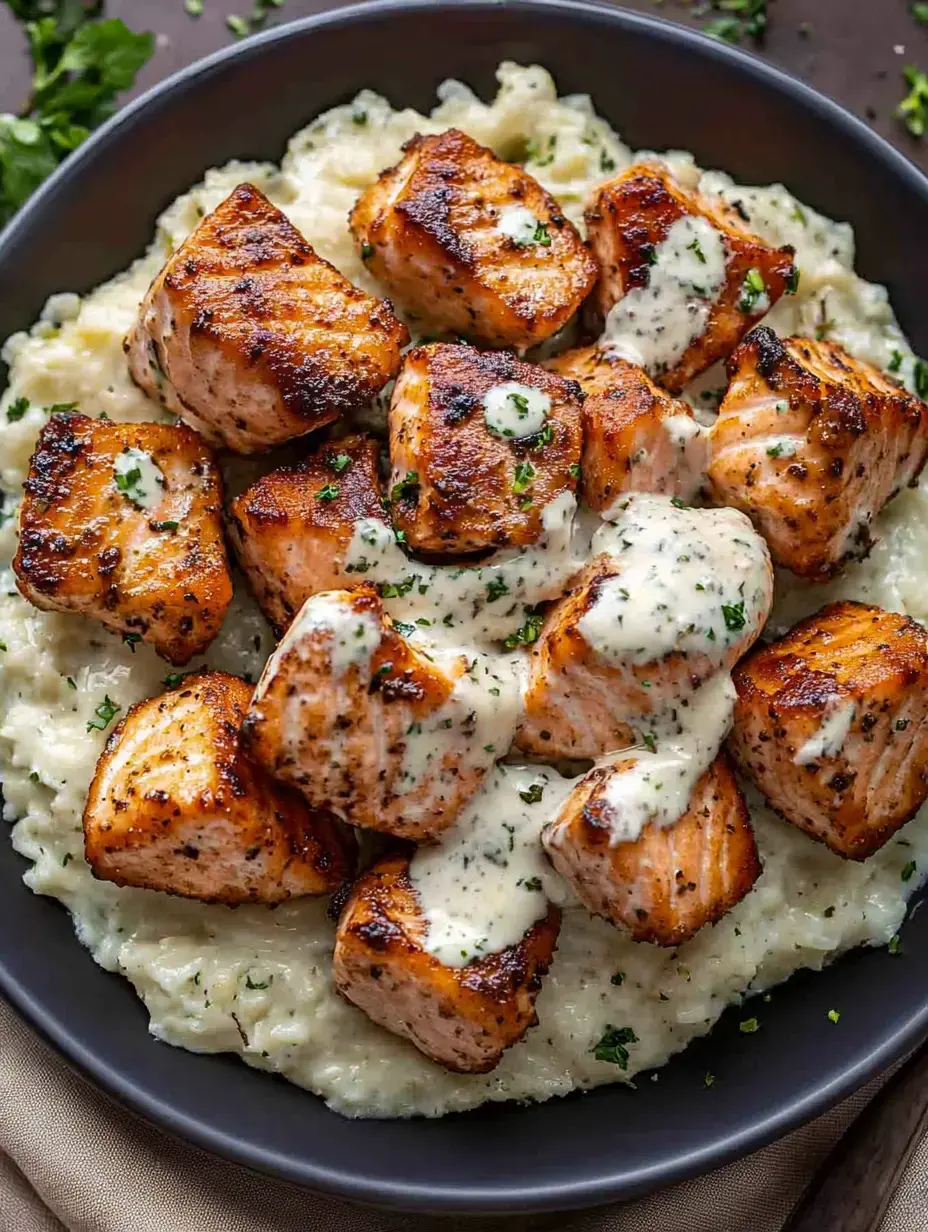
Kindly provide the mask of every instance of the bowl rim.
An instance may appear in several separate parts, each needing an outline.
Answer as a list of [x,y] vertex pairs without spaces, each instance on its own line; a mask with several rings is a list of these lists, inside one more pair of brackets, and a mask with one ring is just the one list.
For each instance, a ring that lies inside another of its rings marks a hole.
[[[40,1000],[9,970],[0,952],[0,990],[16,1011],[61,1055],[66,1064],[122,1107],[166,1132],[260,1175],[269,1175],[315,1191],[378,1207],[421,1212],[478,1214],[575,1209],[638,1196],[718,1168],[768,1144],[813,1117],[822,1114],[915,1046],[928,1032],[928,998],[870,1051],[832,1078],[807,1087],[802,1094],[746,1128],[660,1163],[579,1180],[547,1182],[541,1175],[530,1187],[460,1186],[369,1179],[359,1172],[291,1159],[238,1137],[155,1096],[124,1072],[86,1050],[63,1019],[45,1009]],[[0,267],[30,218],[57,194],[60,186],[80,178],[87,163],[141,114],[165,96],[234,62],[245,63],[272,45],[331,26],[353,26],[401,12],[454,10],[490,13],[502,8],[530,19],[533,14],[588,15],[620,30],[645,30],[651,37],[687,49],[693,48],[710,61],[735,63],[741,72],[827,119],[893,175],[901,177],[928,206],[928,178],[908,157],[837,102],[775,65],[745,50],[659,16],[631,11],[602,0],[367,0],[285,22],[214,52],[160,80],[119,109],[50,175],[0,232]]]

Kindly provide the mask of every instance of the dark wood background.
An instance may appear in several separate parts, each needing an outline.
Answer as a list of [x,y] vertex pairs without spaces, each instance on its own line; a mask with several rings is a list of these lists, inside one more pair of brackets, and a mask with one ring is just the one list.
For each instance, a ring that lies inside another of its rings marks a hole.
[[[860,116],[928,172],[928,138],[918,141],[911,137],[892,113],[905,92],[901,69],[911,62],[928,72],[928,26],[919,26],[911,16],[909,0],[768,0],[769,34],[762,55],[827,93]],[[139,30],[151,30],[158,36],[155,54],[140,76],[138,89],[203,55],[233,40],[224,20],[229,13],[248,13],[251,0],[204,0],[204,15],[194,20],[185,12],[183,0],[107,0],[107,12]],[[29,73],[21,35],[5,6],[0,3],[0,111],[16,111],[28,89]],[[698,27],[702,22],[689,16],[687,0],[626,0],[626,8],[649,12]],[[344,4],[347,0],[288,0],[274,17],[281,21]]]

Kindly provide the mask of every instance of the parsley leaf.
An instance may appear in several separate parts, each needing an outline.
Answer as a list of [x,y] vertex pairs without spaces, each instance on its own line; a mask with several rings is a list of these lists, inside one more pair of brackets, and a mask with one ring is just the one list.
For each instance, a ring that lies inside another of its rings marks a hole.
[[722,604],[722,612],[725,622],[726,628],[730,631],[738,631],[745,627],[744,601],[740,600],[737,604],[731,605]]
[[507,636],[504,642],[504,647],[508,650],[513,650],[519,646],[531,644],[538,640],[544,617],[540,612],[527,611],[526,619],[516,632]]
[[911,135],[919,139],[923,138],[928,130],[928,74],[921,71],[914,65],[908,65],[904,70],[904,77],[910,92],[900,103],[896,112],[897,117],[902,120]]
[[622,1070],[627,1070],[628,1066],[629,1054],[626,1045],[639,1042],[634,1030],[628,1027],[615,1027],[607,1025],[605,1032],[591,1051],[597,1060],[618,1065]]
[[87,733],[96,730],[103,731],[117,714],[121,711],[121,707],[113,702],[106,694],[104,700],[94,711],[96,718],[87,722]]
[[8,405],[6,416],[8,422],[17,422],[23,418],[30,408],[30,402],[24,397],[19,397]]
[[69,0],[6,0],[14,15],[24,26],[33,67],[32,88],[28,103],[20,115],[0,115],[0,225],[6,222],[71,150],[75,149],[114,110],[115,96],[131,86],[139,69],[149,60],[154,47],[154,35],[133,33],[120,19],[101,20],[102,0],[87,5]]

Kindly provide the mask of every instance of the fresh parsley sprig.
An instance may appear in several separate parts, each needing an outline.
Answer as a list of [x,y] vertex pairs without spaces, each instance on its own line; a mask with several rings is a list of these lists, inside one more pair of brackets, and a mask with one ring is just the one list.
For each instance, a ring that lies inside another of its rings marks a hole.
[[0,114],[0,226],[6,222],[56,166],[114,111],[116,95],[130,87],[139,69],[150,59],[154,45],[153,34],[132,32],[120,19],[104,19],[103,0],[3,0],[23,26],[34,71],[30,94],[19,114]]

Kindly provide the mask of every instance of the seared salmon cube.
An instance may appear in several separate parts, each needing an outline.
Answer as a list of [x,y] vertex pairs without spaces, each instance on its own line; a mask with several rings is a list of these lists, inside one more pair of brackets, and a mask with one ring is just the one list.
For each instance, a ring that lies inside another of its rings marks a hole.
[[594,284],[597,270],[579,235],[550,194],[520,167],[506,162],[456,129],[438,135],[414,137],[404,148],[404,157],[361,195],[350,216],[350,228],[366,265],[408,312],[424,319],[432,330],[441,330],[490,345],[524,350],[555,334],[572,318]]
[[555,819],[544,828],[543,839],[548,855],[588,910],[631,934],[633,939],[668,946],[678,946],[707,924],[716,922],[746,895],[762,872],[749,814],[727,758],[722,753],[696,783],[684,814],[670,825],[649,821],[636,837],[623,838],[623,822],[609,796],[613,778],[635,772],[640,755],[591,770],[569,796]]
[[[480,703],[482,657],[416,645],[384,614],[382,602],[371,586],[351,591],[328,591],[308,598],[265,667],[243,728],[242,738],[250,755],[277,777],[300,788],[312,807],[330,810],[355,825],[418,841],[434,838],[452,822],[496,759],[506,752],[515,725],[516,695],[496,697],[492,715]],[[504,738],[498,738],[500,714],[511,708],[511,725],[503,719]]]
[[264,614],[280,637],[308,596],[321,591],[351,586],[364,580],[361,575],[348,572],[352,567],[347,559],[358,523],[366,518],[385,520],[378,470],[378,449],[374,440],[361,436],[350,436],[325,444],[296,465],[280,467],[261,476],[231,503],[228,522],[229,539]]
[[83,817],[86,858],[97,878],[226,905],[279,902],[294,896],[327,893],[351,878],[356,855],[356,842],[329,814],[311,812],[298,792],[274,781],[239,752],[238,734],[253,690],[249,684],[223,672],[204,671],[187,676],[180,687],[134,705],[107,740],[90,787]]
[[47,611],[76,612],[96,619],[112,631],[149,642],[167,661],[181,666],[206,649],[219,630],[233,593],[221,527],[222,480],[211,450],[196,433],[184,426],[158,423],[120,423],[63,413],[52,416],[41,432],[30,465],[20,517],[20,538],[13,565],[20,591],[33,605]]
[[772,569],[763,543],[743,516],[733,510],[700,510],[678,507],[663,497],[635,493],[628,497],[617,523],[603,526],[592,539],[593,560],[576,575],[569,592],[549,608],[530,654],[516,744],[522,751],[543,757],[587,759],[627,747],[651,730],[652,717],[685,700],[715,675],[727,672],[757,639],[769,612],[773,593]]
[[767,541],[775,561],[803,577],[824,578],[838,571],[847,560],[867,555],[872,543],[871,523],[889,499],[905,487],[915,485],[928,453],[928,405],[878,369],[856,359],[835,343],[801,337],[780,339],[768,327],[759,327],[746,337],[729,359],[729,387],[710,435],[709,481],[716,501],[744,510]]
[[575,384],[504,352],[481,352],[467,345],[429,344],[408,353],[393,392],[389,416],[394,521],[415,550],[437,553],[455,554],[535,542],[543,535],[545,507],[563,492],[576,490],[581,448],[581,391]]
[[499,1063],[505,1050],[520,1039],[537,1020],[534,1003],[554,954],[560,925],[560,911],[554,906],[514,945],[456,968],[444,964],[424,947],[428,929],[409,875],[409,855],[393,854],[381,859],[357,881],[338,921],[334,959],[335,983],[340,992],[379,1025],[410,1040],[420,1051],[450,1071],[462,1073],[487,1073]]
[[739,665],[733,676],[738,695],[729,746],[741,770],[784,818],[844,857],[861,861],[874,853],[916,813],[928,795],[928,632],[912,619],[865,604],[841,600],[796,625],[786,636],[759,648]]
[[653,382],[641,367],[629,362],[610,350],[597,345],[570,350],[544,365],[550,370],[579,383],[585,395],[583,411],[582,495],[587,506],[605,514],[622,494],[630,491],[660,493],[689,501],[699,490],[703,481],[707,457],[706,435],[687,403],[673,397]]
[[205,218],[160,271],[143,301],[138,320],[126,342],[130,372],[142,389],[200,432],[211,444],[246,453],[264,450],[329,424],[345,413],[362,410],[398,371],[401,349],[408,341],[408,330],[396,318],[388,302],[371,297],[354,286],[316,252],[280,210],[252,185],[244,182]]
[[743,336],[788,290],[794,290],[799,281],[791,247],[773,248],[751,232],[733,208],[724,202],[681,187],[667,168],[654,164],[636,164],[614,179],[599,186],[585,213],[589,242],[601,269],[593,300],[601,317],[607,319],[607,336],[618,341],[626,358],[636,358],[663,387],[677,394],[695,377],[729,353]]

